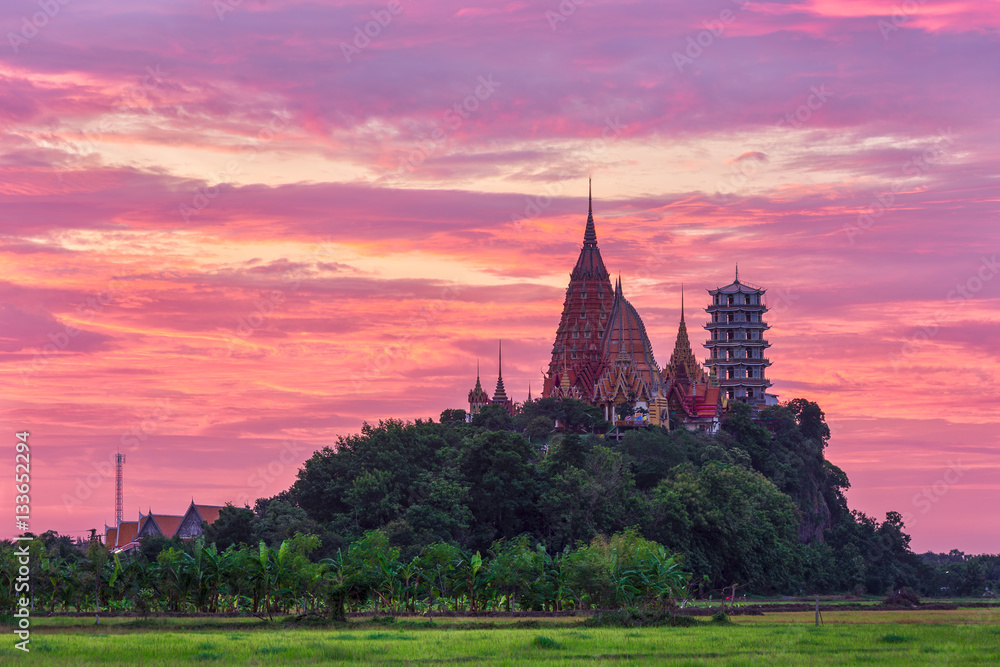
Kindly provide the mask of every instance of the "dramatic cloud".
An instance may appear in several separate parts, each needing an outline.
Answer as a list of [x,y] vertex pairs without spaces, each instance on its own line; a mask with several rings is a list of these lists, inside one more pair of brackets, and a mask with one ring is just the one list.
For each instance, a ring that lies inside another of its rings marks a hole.
[[[0,353],[6,424],[31,431],[37,452],[34,525],[80,534],[113,518],[113,484],[105,473],[116,448],[128,447],[126,505],[179,513],[191,498],[216,504],[278,493],[309,453],[370,420],[435,416],[464,402],[479,360],[486,384],[493,384],[497,338],[504,338],[504,383],[517,401],[538,388],[584,227],[587,175],[593,175],[597,230],[604,259],[644,318],[661,364],[673,347],[683,282],[693,344],[708,289],[729,283],[738,262],[742,279],[768,287],[771,376],[783,400],[799,396],[820,402],[834,427],[828,457],[849,472],[853,505],[880,518],[893,508],[909,515],[915,549],[1000,551],[1000,521],[980,511],[998,491],[1000,278],[998,93],[1000,6],[956,0],[892,5],[859,0],[532,3],[402,2],[393,14],[384,2],[72,0],[41,25],[32,2],[0,5],[0,254],[7,269],[0,285]],[[929,510],[915,497],[958,464],[963,472]]]

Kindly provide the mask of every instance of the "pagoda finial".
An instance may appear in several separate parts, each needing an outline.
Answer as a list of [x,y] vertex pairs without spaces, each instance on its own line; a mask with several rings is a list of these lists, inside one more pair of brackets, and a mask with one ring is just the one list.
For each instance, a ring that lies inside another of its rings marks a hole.
[[502,381],[502,339],[498,339],[498,375]]
[[681,287],[681,322],[685,322],[684,305],[684,287],[682,282]]
[[588,179],[588,216],[584,239],[584,246],[597,246],[597,241],[596,232],[593,218],[592,207],[592,183],[591,179]]
[[469,394],[482,391],[481,387],[480,372],[480,362],[477,357],[477,375],[476,384],[474,390]]
[[738,261],[735,266],[735,282],[739,283],[738,276]]

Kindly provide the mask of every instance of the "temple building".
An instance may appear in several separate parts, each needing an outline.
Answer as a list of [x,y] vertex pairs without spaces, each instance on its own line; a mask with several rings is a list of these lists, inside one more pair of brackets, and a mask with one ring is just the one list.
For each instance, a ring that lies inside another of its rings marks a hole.
[[687,428],[715,432],[720,427],[722,414],[727,406],[727,397],[714,373],[708,373],[697,361],[691,348],[686,326],[682,285],[681,304],[681,314],[675,346],[668,365],[664,370],[663,377],[667,390],[668,417],[666,418],[669,428],[673,429],[682,425]]
[[509,415],[514,415],[514,406],[512,400],[506,396],[502,375],[502,342],[500,340],[498,354],[498,379],[494,394],[490,401],[490,405],[495,405],[500,407],[506,411]]
[[477,375],[475,387],[470,391],[468,396],[469,408],[469,413],[470,417],[479,413],[485,406],[490,404],[490,398],[483,388],[480,381],[479,365],[477,361]]
[[[763,353],[769,345],[763,336],[768,327],[764,320],[763,289],[735,281],[728,286],[708,291],[713,301],[706,310],[712,320],[705,326],[712,338],[704,344],[711,354],[703,366],[698,362],[692,350],[685,319],[683,285],[678,332],[668,366],[661,369],[656,360],[651,342],[638,311],[625,297],[620,276],[613,286],[598,246],[591,191],[588,195],[588,214],[581,250],[570,277],[547,371],[543,375],[542,398],[575,398],[602,409],[603,417],[614,426],[609,435],[619,437],[624,429],[651,425],[716,432],[731,401],[744,401],[758,408],[776,403],[776,397],[765,392],[770,385],[764,374],[770,363]],[[476,387],[469,392],[470,418],[488,404],[500,405],[512,415],[515,408],[504,389],[501,367],[493,399],[489,399],[480,382],[477,365]]]
[[[663,406],[657,401],[665,395],[660,369],[655,360],[650,342],[641,318],[636,310],[623,295],[620,277],[616,284],[610,317],[600,346],[602,365],[590,402],[602,408],[607,421],[628,421],[629,416],[633,422],[660,424]],[[618,407],[623,405],[637,410],[626,416],[619,414]]]
[[609,275],[598,247],[592,208],[592,196],[589,197],[588,215],[582,248],[575,266],[571,272],[560,321],[554,341],[549,368],[544,380],[542,396],[576,397],[591,402],[602,368],[605,364],[603,342],[615,299]]
[[768,310],[763,300],[765,289],[740,282],[737,268],[734,282],[726,286],[708,291],[712,298],[711,304],[706,310],[710,317],[709,323],[705,325],[711,338],[704,345],[710,351],[706,363],[719,378],[720,384],[729,399],[748,403],[756,407],[777,404],[777,397],[765,392],[772,384],[766,377],[766,369],[772,363],[764,355],[770,345],[764,336],[768,326],[764,320],[764,315]]
[[[506,394],[502,376],[502,341],[498,341],[498,377],[494,394],[491,399],[481,386],[478,361],[477,365],[477,377],[475,387],[469,392],[468,399],[469,404],[468,419],[470,419],[488,405],[498,405],[511,416],[516,410],[513,402]],[[529,401],[530,399],[530,386],[529,388]]]
[[199,505],[192,500],[186,512],[182,515],[171,515],[155,514],[150,511],[146,514],[139,512],[138,521],[123,521],[113,527],[105,526],[104,545],[113,552],[126,552],[138,546],[143,538],[157,535],[169,538],[178,537],[183,540],[194,539],[203,535],[202,527],[204,523],[211,524],[217,520],[224,506]]

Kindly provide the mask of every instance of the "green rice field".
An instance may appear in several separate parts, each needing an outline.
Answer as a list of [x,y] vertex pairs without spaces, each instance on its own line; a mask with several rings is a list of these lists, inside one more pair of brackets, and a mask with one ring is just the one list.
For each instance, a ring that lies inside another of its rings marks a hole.
[[340,628],[289,629],[287,624],[254,619],[188,618],[141,620],[111,617],[94,626],[94,618],[40,617],[33,619],[30,656],[13,648],[13,634],[0,650],[0,662],[5,664],[80,665],[174,665],[178,664],[261,665],[332,663],[401,664],[572,664],[598,661],[619,664],[788,664],[792,665],[841,664],[1000,665],[1000,620],[996,609],[961,609],[944,611],[829,611],[823,613],[823,625],[816,628],[812,612],[774,612],[759,616],[735,616],[730,624],[716,624],[703,617],[694,627],[621,629],[584,627],[582,617],[523,619],[472,618],[400,619],[394,622],[355,620]]

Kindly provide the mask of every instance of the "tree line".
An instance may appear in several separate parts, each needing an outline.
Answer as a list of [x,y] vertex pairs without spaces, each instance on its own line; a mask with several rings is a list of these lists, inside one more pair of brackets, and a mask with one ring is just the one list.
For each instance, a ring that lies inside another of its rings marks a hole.
[[[117,611],[146,615],[152,612],[243,612],[262,616],[276,614],[318,614],[344,621],[346,612],[365,609],[383,613],[518,610],[546,611],[635,608],[664,611],[675,609],[688,596],[690,575],[681,568],[679,557],[631,530],[555,552],[524,537],[496,540],[485,553],[467,551],[445,541],[426,545],[407,559],[382,530],[374,529],[327,558],[310,558],[321,544],[318,536],[299,533],[272,548],[265,543],[231,545],[221,552],[215,542],[146,539],[133,554],[111,554],[96,540],[84,552],[66,538],[47,532],[31,543],[33,605],[41,611]],[[12,576],[18,565],[11,543],[0,544],[4,581],[2,609],[13,609]]]

